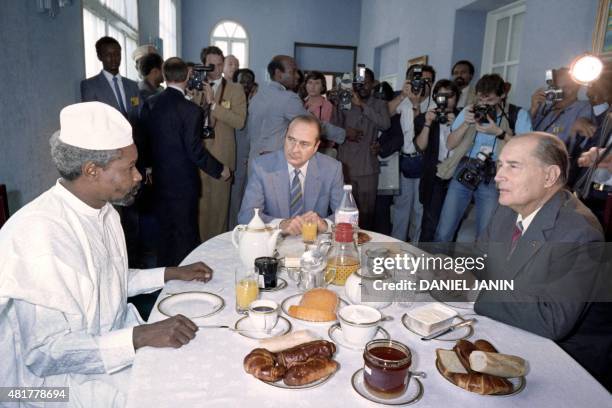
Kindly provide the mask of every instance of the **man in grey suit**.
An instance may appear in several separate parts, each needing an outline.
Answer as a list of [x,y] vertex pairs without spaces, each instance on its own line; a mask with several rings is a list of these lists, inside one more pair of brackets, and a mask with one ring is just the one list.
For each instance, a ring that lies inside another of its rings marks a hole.
[[487,255],[487,270],[477,275],[479,279],[505,279],[514,281],[514,291],[481,291],[475,305],[475,312],[556,341],[562,348],[602,382],[610,381],[612,369],[612,303],[595,303],[595,301],[608,301],[612,298],[609,261],[604,260],[603,237],[601,227],[589,209],[564,188],[568,175],[569,161],[565,144],[553,135],[539,132],[513,137],[504,147],[499,157],[497,174],[495,178],[499,191],[499,206],[491,222],[478,240]]
[[[249,161],[262,154],[275,151],[283,147],[283,138],[287,130],[289,122],[296,116],[309,114],[297,94],[291,90],[296,86],[298,78],[297,67],[293,58],[285,55],[277,55],[272,59],[267,68],[271,80],[269,84],[260,88],[250,103],[247,122],[248,136],[250,143]],[[343,143],[345,138],[345,130],[327,123],[322,123],[323,131],[328,139],[339,144]]]
[[260,215],[264,222],[279,226],[285,234],[297,235],[301,233],[302,224],[306,221],[316,221],[320,232],[325,232],[330,224],[324,219],[339,207],[343,193],[343,178],[341,164],[334,159],[316,152],[320,142],[321,127],[318,120],[313,115],[301,115],[296,117],[289,123],[283,149],[258,157],[250,163],[251,171],[238,218],[238,223],[247,224],[253,216],[255,207],[261,209]]
[[81,81],[81,102],[97,101],[105,103],[120,111],[128,120],[133,128],[137,122],[141,103],[139,96],[139,90],[136,82],[123,77],[119,73],[119,69],[121,62],[121,46],[113,37],[102,37],[96,43],[96,51],[98,58],[103,63],[103,70],[96,76]]

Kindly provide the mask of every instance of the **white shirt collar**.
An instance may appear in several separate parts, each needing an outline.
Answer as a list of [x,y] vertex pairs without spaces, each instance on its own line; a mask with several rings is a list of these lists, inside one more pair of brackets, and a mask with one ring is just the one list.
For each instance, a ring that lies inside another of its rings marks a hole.
[[179,91],[180,92],[184,95],[185,95],[185,91],[180,87],[176,85],[172,84],[167,84],[167,88],[172,88]]
[[86,216],[99,217],[103,217],[109,210],[110,204],[106,203],[102,208],[98,209],[92,207],[87,204],[80,199],[62,185],[61,178],[56,181],[56,184],[54,188],[54,192],[65,200],[67,204],[71,207],[77,212]]
[[524,218],[523,218],[521,214],[518,214],[516,223],[521,222],[523,228],[522,229],[522,235],[524,235],[525,231],[526,231],[533,220],[542,207],[540,207]]
[[[308,160],[303,166],[299,168],[299,169],[301,173],[300,178],[301,176],[302,180],[306,177],[307,170],[309,162]],[[288,165],[288,170],[290,178],[290,183],[295,169],[291,164],[287,163]]]
[[109,72],[105,70],[102,70],[102,72],[106,79],[110,82],[112,82],[113,78],[115,78],[116,77],[120,82],[122,78],[119,72],[117,75],[113,75]]

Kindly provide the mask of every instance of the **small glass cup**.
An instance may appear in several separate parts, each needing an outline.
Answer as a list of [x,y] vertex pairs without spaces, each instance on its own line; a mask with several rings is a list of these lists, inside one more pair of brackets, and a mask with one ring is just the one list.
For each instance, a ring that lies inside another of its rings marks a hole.
[[314,244],[317,238],[317,234],[318,230],[317,222],[313,220],[308,220],[303,222],[302,227],[302,241],[306,244]]
[[253,268],[246,268],[243,266],[235,267],[235,282],[236,304],[236,309],[237,313],[244,314],[248,313],[249,305],[258,298],[259,292],[259,288],[258,275]]

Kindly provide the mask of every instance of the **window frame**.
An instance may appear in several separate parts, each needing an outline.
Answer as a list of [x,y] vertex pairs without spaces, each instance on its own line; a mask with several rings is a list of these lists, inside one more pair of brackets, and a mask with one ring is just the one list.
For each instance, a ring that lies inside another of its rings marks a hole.
[[[166,39],[162,35],[161,31],[159,32],[159,36],[162,40],[163,48],[162,50],[163,58],[166,59],[171,57],[180,56],[180,39],[178,34],[180,29],[180,22],[179,18],[180,10],[180,5],[179,0],[166,0],[174,5],[174,13],[175,11],[174,20],[175,18],[174,25],[175,33],[174,31],[175,47],[176,51],[174,55],[167,55],[166,48]],[[160,0],[158,3],[159,11],[158,24],[161,29],[161,25],[161,9],[162,3]]]
[[[125,17],[118,14],[113,10],[102,3],[101,0],[82,0],[82,6],[81,15],[83,16],[85,9],[99,19],[104,21],[105,35],[109,36],[109,26],[122,33],[125,38],[118,39],[122,49],[122,63],[120,67],[120,73],[122,77],[134,80],[138,80],[138,74],[131,63],[132,59],[128,52],[128,48],[126,38],[133,40],[137,48],[139,41],[139,35],[138,26],[132,26]],[[83,43],[85,47],[92,45],[85,44],[85,27],[83,18],[82,27]],[[83,50],[83,55],[85,71],[87,72],[87,65],[85,50]],[[137,11],[136,20],[138,20],[138,9]],[[136,77],[131,77],[133,73]],[[99,66],[101,70],[101,62]]]
[[[223,56],[231,55],[235,55],[232,52],[232,43],[243,43],[245,47],[245,52],[244,61],[239,59],[240,68],[249,68],[249,46],[250,40],[248,32],[243,24],[235,20],[228,19],[224,19],[217,22],[213,27],[211,31],[209,36],[211,45],[215,45],[215,41],[228,41],[228,54]],[[214,36],[215,31],[223,24],[230,23],[235,24],[241,28],[245,34],[245,38],[225,37],[220,37]]]

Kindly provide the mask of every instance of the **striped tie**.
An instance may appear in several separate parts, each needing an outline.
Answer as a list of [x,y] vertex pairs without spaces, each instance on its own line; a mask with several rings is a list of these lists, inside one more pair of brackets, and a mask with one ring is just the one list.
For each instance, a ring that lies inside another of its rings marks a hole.
[[114,88],[121,113],[126,117],[127,117],[127,113],[123,99],[120,89],[118,85],[118,81],[117,77],[113,77]]
[[516,222],[512,237],[510,255],[514,252],[518,243],[518,241],[522,235],[523,230],[523,226],[520,220]]
[[294,217],[303,213],[303,200],[302,189],[299,177],[301,173],[299,169],[294,169],[294,176],[292,180],[290,191],[290,217]]

